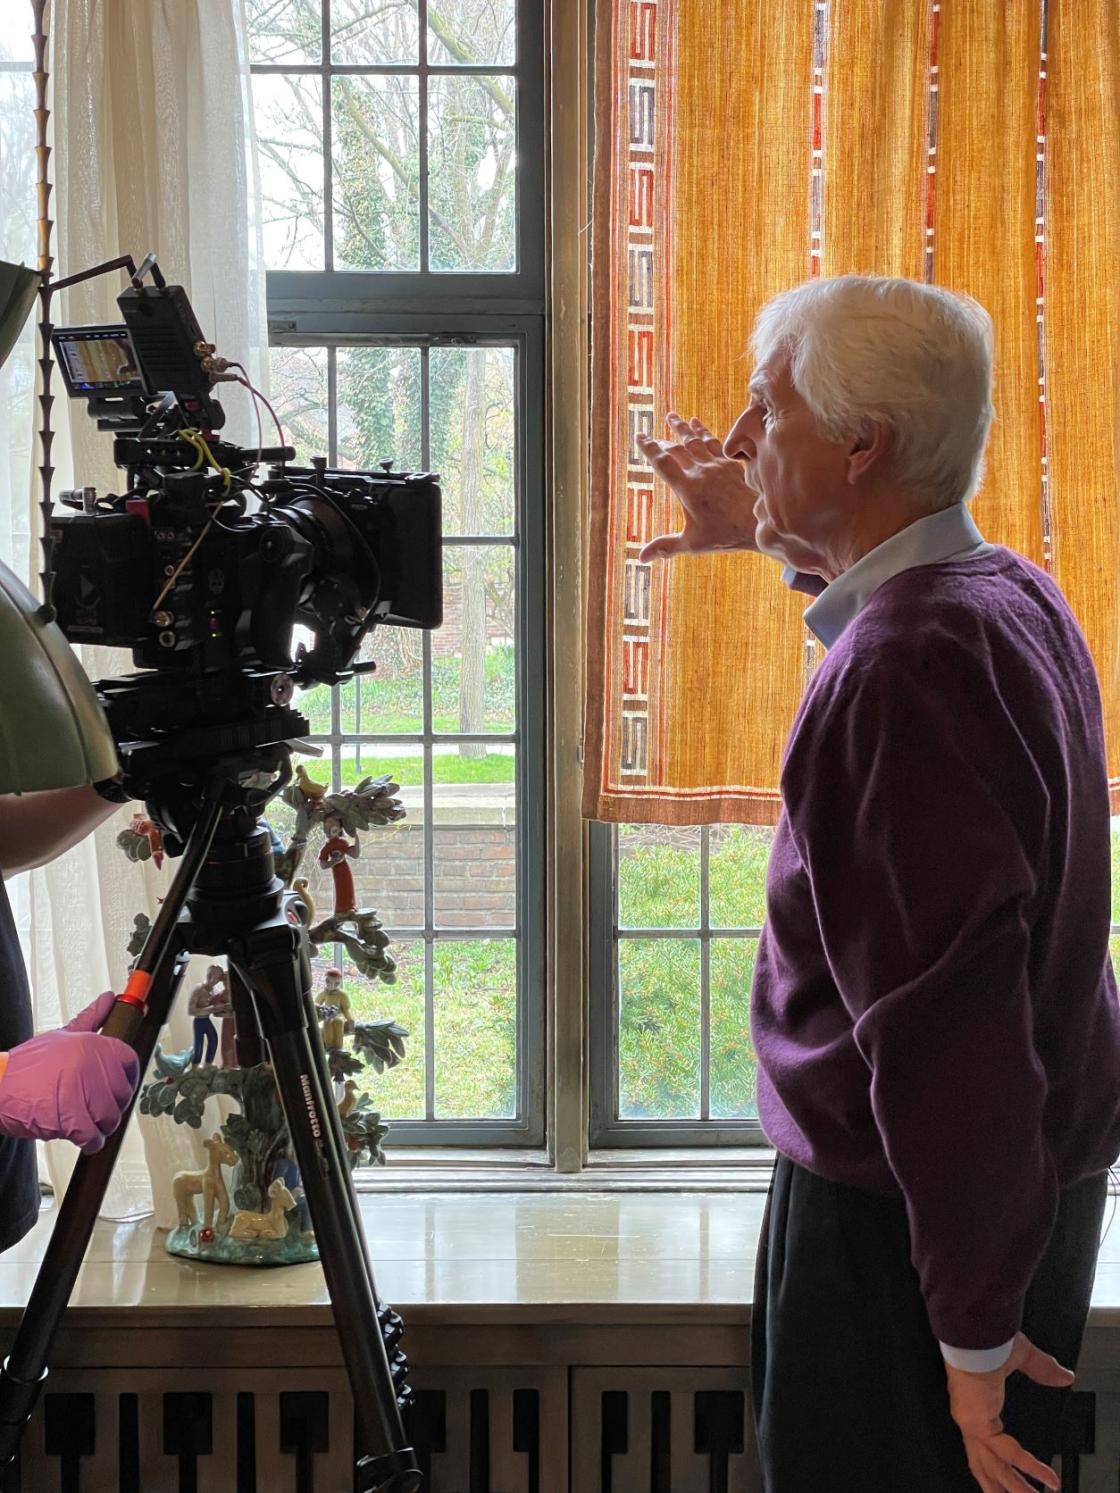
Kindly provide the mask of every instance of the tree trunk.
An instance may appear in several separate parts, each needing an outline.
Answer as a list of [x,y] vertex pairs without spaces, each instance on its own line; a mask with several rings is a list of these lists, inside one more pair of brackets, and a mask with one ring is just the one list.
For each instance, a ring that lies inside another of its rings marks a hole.
[[[480,733],[484,725],[484,678],[486,643],[485,552],[479,547],[465,546],[460,549],[462,568],[459,715],[459,730],[464,733]],[[484,430],[484,350],[467,350],[464,393],[461,477],[462,529],[463,534],[478,533],[482,508],[482,475]],[[478,758],[486,755],[485,743],[460,744],[460,756],[467,758]]]

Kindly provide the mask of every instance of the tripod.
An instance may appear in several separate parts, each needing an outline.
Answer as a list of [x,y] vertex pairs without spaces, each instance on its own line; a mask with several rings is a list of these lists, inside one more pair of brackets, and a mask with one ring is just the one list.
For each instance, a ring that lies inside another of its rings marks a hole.
[[[358,1493],[418,1493],[422,1478],[401,1421],[395,1377],[403,1380],[405,1358],[395,1346],[399,1320],[378,1302],[345,1143],[311,995],[311,970],[306,933],[274,868],[271,835],[259,817],[263,804],[291,774],[288,747],[273,745],[225,757],[192,792],[184,794],[181,771],[165,818],[184,847],[182,861],[127,986],[102,1031],[132,1044],[145,1072],[191,953],[229,957],[239,1065],[249,1067],[262,1060],[262,1039],[274,1071],[307,1200],[354,1400],[360,1449],[356,1467]],[[54,1335],[72,1292],[126,1128],[128,1115],[100,1152],[80,1158],[59,1209],[56,1225],[0,1378],[0,1466],[12,1461],[45,1379]],[[274,779],[262,794],[261,777]]]

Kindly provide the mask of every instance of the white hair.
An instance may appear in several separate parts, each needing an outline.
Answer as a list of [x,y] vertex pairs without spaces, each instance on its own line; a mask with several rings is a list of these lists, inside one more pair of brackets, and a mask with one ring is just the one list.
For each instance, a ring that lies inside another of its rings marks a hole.
[[750,341],[757,366],[787,350],[793,384],[815,416],[820,435],[839,442],[860,435],[868,420],[883,421],[891,432],[890,461],[901,486],[931,512],[971,498],[983,475],[983,452],[992,418],[993,325],[987,311],[970,297],[906,279],[849,275],[806,282],[769,300],[760,311]]

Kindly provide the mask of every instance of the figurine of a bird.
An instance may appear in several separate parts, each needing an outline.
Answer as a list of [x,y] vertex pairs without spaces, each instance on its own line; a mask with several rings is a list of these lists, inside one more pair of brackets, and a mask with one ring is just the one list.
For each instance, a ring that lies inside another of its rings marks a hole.
[[328,791],[328,786],[318,782],[310,777],[305,768],[301,762],[295,766],[295,773],[300,789],[308,801],[312,803],[317,803],[325,797]]

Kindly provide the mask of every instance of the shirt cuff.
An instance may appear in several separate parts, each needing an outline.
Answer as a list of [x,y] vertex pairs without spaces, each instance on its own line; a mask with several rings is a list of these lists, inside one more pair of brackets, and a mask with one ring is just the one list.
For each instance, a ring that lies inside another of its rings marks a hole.
[[951,1367],[973,1373],[981,1373],[990,1372],[1003,1366],[1010,1355],[1015,1339],[1013,1338],[1001,1346],[985,1350],[973,1350],[951,1347],[943,1342],[939,1343],[943,1358]]

